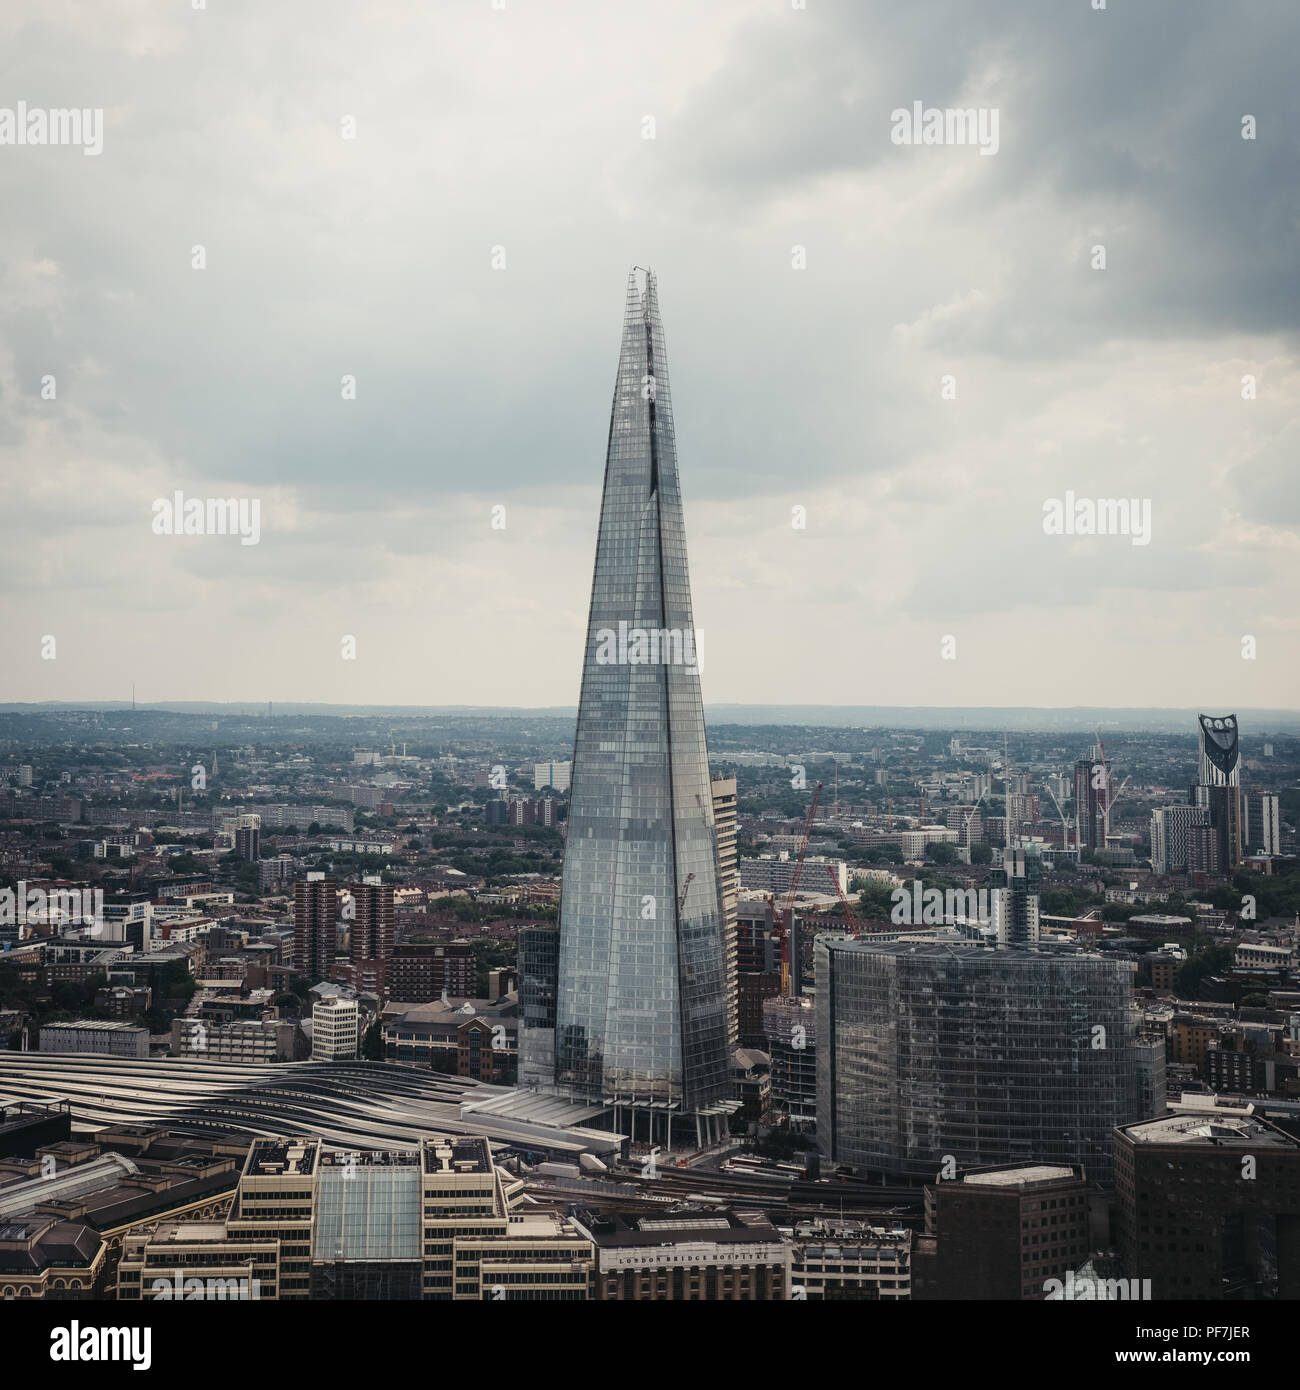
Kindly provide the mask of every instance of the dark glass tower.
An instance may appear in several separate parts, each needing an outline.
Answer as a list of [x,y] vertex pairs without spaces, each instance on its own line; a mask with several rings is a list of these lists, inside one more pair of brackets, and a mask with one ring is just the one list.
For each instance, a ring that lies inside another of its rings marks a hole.
[[630,277],[618,372],[614,394],[574,754],[562,888],[555,1022],[555,1085],[575,1098],[632,1107],[664,1116],[715,1113],[729,1093],[723,919],[699,673],[700,641],[693,622],[666,355],[654,274],[635,269]]

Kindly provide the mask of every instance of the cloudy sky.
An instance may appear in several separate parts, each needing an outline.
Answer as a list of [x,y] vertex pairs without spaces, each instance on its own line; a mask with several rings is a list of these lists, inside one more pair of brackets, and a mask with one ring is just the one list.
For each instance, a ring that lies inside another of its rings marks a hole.
[[[1300,365],[1296,358],[1300,294],[1300,11],[1292,0],[1044,0],[709,0],[503,0],[336,1],[43,0],[0,16],[0,107],[103,109],[103,149],[0,145],[0,460],[5,486],[2,700],[140,699],[575,704],[625,282],[634,261],[659,272],[707,701],[965,705],[1300,705]],[[152,503],[180,489],[185,496],[259,498],[261,538],[154,535]],[[1151,540],[1044,534],[1044,503],[1074,496],[1150,500]],[[997,110],[998,149],[893,143],[891,112],[913,106]]]

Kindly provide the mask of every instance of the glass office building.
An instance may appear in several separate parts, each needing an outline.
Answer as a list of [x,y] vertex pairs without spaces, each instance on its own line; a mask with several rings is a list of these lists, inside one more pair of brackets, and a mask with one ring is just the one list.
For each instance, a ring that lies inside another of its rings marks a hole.
[[634,1133],[642,1111],[647,1137],[670,1136],[664,1116],[713,1114],[729,1092],[722,908],[699,671],[702,642],[694,630],[667,363],[654,275],[637,269],[631,274],[612,412],[575,744],[562,888],[556,1013],[556,1088],[574,1098],[634,1108],[623,1120]]
[[1112,1129],[1163,1112],[1163,1042],[1139,1035],[1139,1019],[1131,1004],[1132,963],[1099,955],[1059,954],[1018,948],[995,949],[947,941],[872,942],[821,938],[816,946],[818,1136],[822,1151],[832,1163],[899,1176],[937,1178],[948,1157],[960,1168],[1018,1163],[1083,1164],[1090,1180],[1109,1184],[1113,1170]]
[[522,1088],[544,1090],[553,1087],[555,1077],[555,997],[557,984],[559,935],[555,927],[532,925],[520,929],[517,935],[519,1038],[519,1060],[518,1083]]

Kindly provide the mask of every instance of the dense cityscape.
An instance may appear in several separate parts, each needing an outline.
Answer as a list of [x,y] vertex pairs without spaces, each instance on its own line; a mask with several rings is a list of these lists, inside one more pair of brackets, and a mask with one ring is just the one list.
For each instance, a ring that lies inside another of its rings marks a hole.
[[[259,1375],[365,1378],[460,1369],[429,1304],[515,1329],[519,1304],[865,1303],[875,1374],[970,1374],[1039,1348],[1085,1373],[1135,1364],[1282,1366],[1300,1286],[1300,693],[1297,287],[1300,14],[1285,0],[913,0],[664,0],[648,10],[586,0],[97,2],[6,14],[0,84],[0,464],[7,486],[0,624],[0,1348],[15,1379],[108,1364],[186,1381]],[[526,1354],[554,1362],[555,1322]]]
[[630,275],[578,715],[547,713],[12,708],[0,715],[4,881],[0,937],[0,1299],[1013,1301],[1276,1300],[1300,1295],[1300,725],[1291,717],[1254,729],[1245,713],[1199,714],[1171,732],[1042,732],[716,723],[706,732],[692,620],[665,351],[653,273]]

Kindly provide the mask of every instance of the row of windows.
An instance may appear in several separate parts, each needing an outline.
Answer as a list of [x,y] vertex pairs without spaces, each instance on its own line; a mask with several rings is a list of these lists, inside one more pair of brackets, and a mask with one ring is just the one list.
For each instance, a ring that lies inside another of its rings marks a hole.
[[558,1273],[543,1273],[523,1272],[495,1274],[484,1279],[485,1287],[517,1285],[549,1285],[579,1283],[586,1284],[586,1272]]

